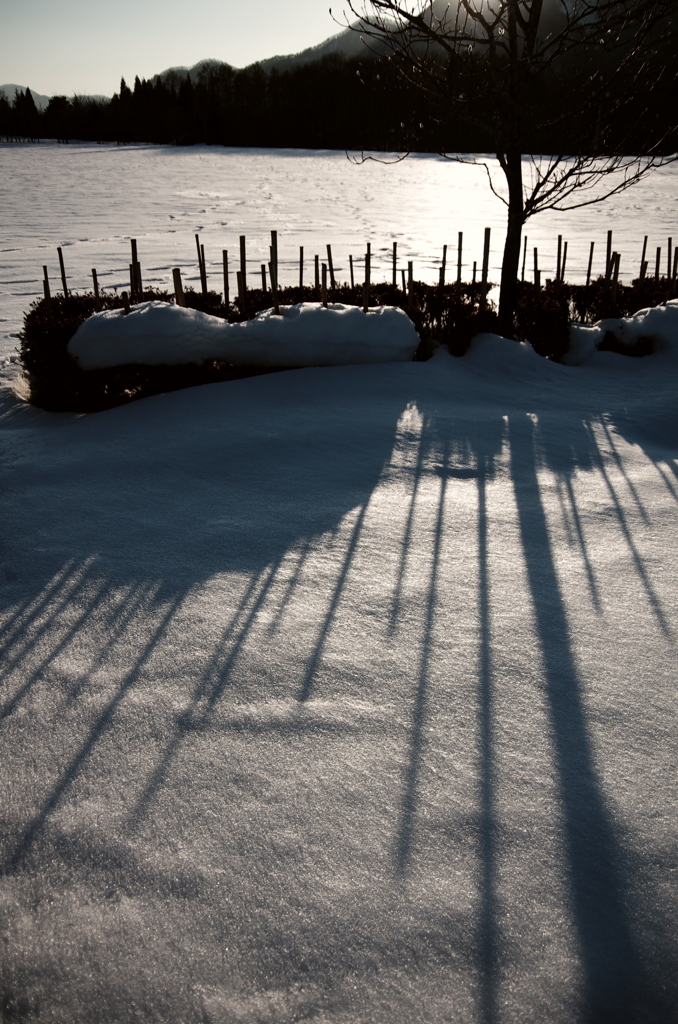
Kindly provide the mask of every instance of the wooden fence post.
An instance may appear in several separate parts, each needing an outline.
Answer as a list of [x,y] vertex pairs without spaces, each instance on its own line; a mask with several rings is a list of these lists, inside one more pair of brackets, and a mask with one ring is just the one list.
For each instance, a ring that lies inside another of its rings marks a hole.
[[641,281],[644,279],[643,267],[646,262],[646,256],[648,240],[648,235],[644,236],[644,240],[641,258],[640,265],[640,272],[639,277]]
[[413,308],[414,302],[413,275],[413,261],[408,261],[408,306],[410,310]]
[[[262,289],[265,297],[267,289],[266,284],[266,268],[265,264],[261,264]],[[273,266],[273,261],[268,264],[271,269]]]
[[199,264],[199,268],[201,284],[201,290],[203,295],[207,295],[207,283],[204,250],[204,246],[201,245],[198,233],[195,236]]
[[238,299],[238,303],[241,314],[245,316],[247,315],[246,289],[243,280],[242,271],[237,271]]
[[567,258],[568,248],[568,242],[565,240],[563,250],[563,255],[561,267],[561,283],[564,283],[565,277],[565,271]]
[[51,294],[49,282],[47,266],[43,264],[43,271],[44,275],[43,280],[43,291],[46,307],[47,316],[50,323],[53,320],[51,302]]
[[240,246],[240,271],[242,279],[241,283],[239,286],[239,293],[244,303],[245,300],[246,290],[246,236],[242,234],[239,238]]
[[301,245],[299,252],[299,289],[303,288],[304,259],[304,249]]
[[128,293],[125,289],[121,295],[123,303],[124,315],[129,315],[131,311],[129,297]]
[[43,291],[46,308],[47,318],[50,323],[53,319],[52,315],[51,300],[51,296],[49,287],[49,283],[47,279],[43,279]]
[[656,252],[655,280],[658,283],[660,279],[660,273],[661,251],[661,247],[657,247]]
[[371,255],[369,242],[368,247],[365,257],[365,275],[363,289],[363,311],[367,314],[369,307],[370,276],[371,268]]
[[278,281],[278,247],[277,230],[271,230],[271,244],[272,256],[271,260],[274,270],[276,282]]
[[559,234],[557,244],[557,261],[556,278],[556,282],[561,282],[562,254],[562,244],[563,240],[562,235]]
[[91,273],[92,273],[94,296],[95,294],[95,308],[97,311],[101,309],[101,301],[100,297],[98,281],[96,269],[92,267]]
[[447,247],[446,243],[443,247],[443,253],[439,277],[439,287],[443,288],[445,283],[446,268],[447,252]]
[[463,240],[463,232],[458,232],[458,244],[457,267],[457,284],[461,284],[462,278],[462,262]]
[[67,299],[69,298],[69,294],[67,284],[63,255],[61,247],[57,247],[58,256],[59,260],[61,275],[64,298]]
[[328,264],[331,283],[332,293],[334,297],[335,287],[336,285],[334,272],[332,256],[331,245],[327,243],[327,250]]
[[175,302],[176,306],[185,307],[186,305],[183,289],[180,268],[173,268],[172,272],[175,295]]
[[673,241],[672,237],[668,237],[668,248],[667,271],[667,279],[671,279],[672,273],[672,255]]
[[238,288],[238,295],[239,299],[238,304],[243,315],[247,317],[247,289],[244,281],[243,280],[243,271],[239,269]]
[[315,293],[316,299],[320,297],[320,268],[319,257],[316,253],[314,260],[315,280]]
[[605,276],[607,281],[609,281],[612,270],[611,262],[612,244],[612,230],[608,230],[607,235],[607,244],[606,267],[606,272]]
[[202,291],[203,295],[207,295],[208,289],[204,245],[201,244],[201,254],[202,274],[201,279]]
[[131,294],[141,299],[143,290],[140,262],[138,258],[137,243],[136,239],[131,239],[132,270],[131,285]]
[[591,242],[590,249],[588,266],[586,283],[586,287],[589,288],[591,278],[593,261],[594,250],[595,246],[595,242]]
[[482,278],[481,311],[485,311],[487,303],[488,281],[489,265],[490,241],[491,229],[486,227],[485,232],[483,256]]
[[328,308],[327,282],[328,270],[327,264],[323,262],[322,267],[322,304],[324,308]]
[[394,241],[392,251],[392,284],[394,288],[397,287],[397,243],[398,242]]
[[521,281],[525,281],[526,258],[527,252],[528,238],[526,235],[524,239],[523,253],[522,266]]
[[277,270],[272,260],[269,266],[271,288],[273,296],[274,310],[275,315],[280,315],[279,302],[278,282],[277,277]]
[[613,268],[612,273],[612,291],[611,300],[613,308],[616,305],[618,292],[618,284],[620,261],[620,253],[614,252],[612,259]]
[[138,262],[137,245],[136,239],[132,238],[130,239],[131,247],[131,253],[132,261],[130,265],[130,295],[133,299],[137,294],[136,267]]
[[228,250],[222,250],[223,271],[224,293],[224,306],[228,308],[230,300],[229,285]]
[[356,291],[355,290],[354,271],[353,256],[349,254],[350,276],[350,283],[352,292]]
[[538,289],[540,284],[540,275],[538,263],[538,249],[536,246],[533,251],[534,265],[534,283],[536,288]]

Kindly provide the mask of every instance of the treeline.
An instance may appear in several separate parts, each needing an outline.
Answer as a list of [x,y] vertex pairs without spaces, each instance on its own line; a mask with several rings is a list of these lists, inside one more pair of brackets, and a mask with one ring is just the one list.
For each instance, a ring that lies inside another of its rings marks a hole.
[[[259,64],[238,71],[227,65],[206,67],[194,83],[188,76],[172,75],[153,81],[136,79],[132,89],[122,80],[119,92],[109,100],[55,96],[43,112],[37,109],[29,90],[19,92],[11,103],[0,95],[0,137],[9,140],[46,140],[189,145],[203,143],[227,146],[437,152],[484,152],[492,149],[492,127],[500,113],[479,100],[472,125],[458,117],[457,98],[475,73],[472,56],[449,69],[450,97],[429,97],[418,84],[409,83],[393,62],[385,58],[361,60],[332,56],[287,70],[266,72]],[[678,152],[678,77],[672,72],[657,88],[656,69],[649,69],[647,81],[635,80],[633,92],[619,105],[613,90],[626,88],[618,79],[600,95],[598,119],[582,121],[567,117],[566,103],[572,90],[581,88],[577,68],[561,69],[541,78],[527,121],[539,126],[528,140],[531,152],[645,152],[653,145],[665,153]]]

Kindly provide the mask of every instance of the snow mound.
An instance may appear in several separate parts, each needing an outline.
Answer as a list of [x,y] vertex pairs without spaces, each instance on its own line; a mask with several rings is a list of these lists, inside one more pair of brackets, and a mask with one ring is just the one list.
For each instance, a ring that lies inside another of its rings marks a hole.
[[551,364],[536,353],[530,342],[518,342],[493,333],[485,333],[475,336],[465,357],[467,363],[482,372],[490,372],[494,375],[520,377],[549,374],[555,364]]
[[580,324],[573,325],[570,329],[570,347],[562,361],[567,365],[579,365],[591,357],[598,349],[608,334],[612,334],[621,345],[630,349],[639,342],[645,340],[650,342],[653,351],[669,350],[678,355],[678,300],[671,300],[666,305],[641,310],[630,317],[605,319],[590,327]]
[[158,301],[136,304],[127,316],[120,310],[110,310],[95,314],[80,326],[68,345],[68,351],[85,370],[130,364],[172,365],[219,360],[235,365],[297,367],[411,361],[419,343],[417,332],[409,317],[397,307],[373,307],[366,314],[359,307],[340,304],[303,303],[292,306],[281,306],[279,315],[270,309],[243,323],[233,324],[202,312]]

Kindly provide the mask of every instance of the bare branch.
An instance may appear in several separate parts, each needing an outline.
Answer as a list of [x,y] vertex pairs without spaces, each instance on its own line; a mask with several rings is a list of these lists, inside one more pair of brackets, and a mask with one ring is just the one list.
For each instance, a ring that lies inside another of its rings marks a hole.
[[[507,206],[509,227],[502,271],[502,305],[515,280],[521,227],[528,218],[547,209],[572,210],[604,201],[632,186],[653,169],[677,158],[664,153],[675,119],[668,118],[664,133],[646,124],[652,92],[663,86],[664,72],[678,39],[678,0],[551,0],[453,0],[443,9],[444,0],[347,0],[348,9],[357,20],[350,26],[394,58],[404,81],[416,87],[431,120],[444,124],[443,111],[453,110],[460,121],[482,133],[506,181],[500,190],[495,177],[497,166],[477,157],[445,153],[446,158],[483,167],[492,193]],[[533,148],[534,140],[567,138],[570,152],[532,158],[524,175],[524,154]],[[608,128],[616,118],[613,144],[605,141]],[[674,47],[662,60],[657,58],[670,40]],[[636,101],[646,95],[645,105]]]

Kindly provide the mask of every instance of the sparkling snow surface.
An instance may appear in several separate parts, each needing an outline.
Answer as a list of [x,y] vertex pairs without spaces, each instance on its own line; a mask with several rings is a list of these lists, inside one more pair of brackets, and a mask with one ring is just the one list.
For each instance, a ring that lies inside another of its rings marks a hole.
[[412,1024],[671,1024],[678,1019],[676,649],[678,634],[678,366],[671,350],[640,359],[598,352],[578,368],[547,363],[525,346],[486,336],[462,360],[440,353],[429,362],[297,370],[159,396],[93,416],[53,415],[4,399],[2,477],[0,758],[2,991],[9,1019],[88,1022]]
[[[448,245],[448,279],[456,275],[457,233],[464,231],[463,277],[470,280],[474,261],[482,263],[484,227],[492,226],[491,279],[497,282],[505,230],[505,207],[489,191],[484,169],[455,164],[434,156],[418,156],[390,166],[371,161],[357,167],[341,152],[238,150],[201,146],[185,147],[38,144],[0,144],[0,204],[3,226],[0,248],[0,360],[12,356],[25,309],[42,291],[42,265],[47,265],[54,290],[61,290],[56,247],[62,245],[70,287],[90,288],[92,266],[104,288],[125,288],[129,285],[130,237],[137,238],[144,283],[173,290],[171,268],[181,266],[184,283],[200,288],[194,234],[204,242],[210,287],[222,290],[222,249],[229,250],[232,294],[236,292],[235,270],[239,260],[239,235],[247,235],[249,283],[260,282],[260,264],[269,262],[270,229],[279,230],[280,284],[297,283],[300,245],[305,249],[305,281],[311,281],[314,254],[324,259],[329,242],[338,279],[349,281],[349,253],[356,259],[356,281],[362,281],[366,242],[372,243],[372,280],[390,278],[392,242],[398,242],[399,268],[414,260],[415,278],[436,281],[444,243]],[[576,282],[585,278],[591,240],[596,242],[594,274],[604,267],[607,229],[613,229],[613,245],[621,254],[621,279],[625,281],[638,273],[644,235],[649,235],[648,258],[653,273],[656,246],[662,246],[662,268],[666,265],[668,235],[678,240],[678,166],[658,170],[637,187],[606,203],[570,213],[545,213],[528,222],[527,277],[532,274],[532,248],[537,245],[543,278],[555,274],[558,233],[568,241],[566,276]]]

